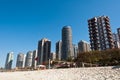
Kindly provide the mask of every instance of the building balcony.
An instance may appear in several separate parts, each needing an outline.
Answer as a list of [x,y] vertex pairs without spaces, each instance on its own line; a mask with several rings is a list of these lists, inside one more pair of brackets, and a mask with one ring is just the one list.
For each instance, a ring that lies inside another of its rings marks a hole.
[[112,39],[112,36],[108,36],[109,39]]
[[96,26],[99,25],[95,22],[94,21],[93,26]]
[[92,42],[93,38],[92,36],[88,37],[91,39]]
[[97,30],[98,29],[96,25],[92,27],[93,29]]
[[99,34],[96,33],[95,35],[94,33],[94,37],[98,38]]
[[109,44],[110,48],[113,49],[114,47],[114,45],[113,44]]
[[92,31],[93,36],[94,35],[98,33],[97,31]]
[[92,36],[93,36],[92,32],[89,32],[89,35]]
[[94,42],[98,43],[97,40],[98,42],[99,38],[93,37]]
[[106,24],[106,26],[105,24],[106,28],[110,28],[110,25]]
[[111,31],[110,28],[106,28],[107,31]]
[[112,36],[112,32],[110,30],[109,32],[108,30],[107,35]]
[[91,23],[88,23],[89,26],[91,26]]
[[97,29],[93,29],[92,32],[92,33],[96,33],[97,31]]
[[92,17],[91,22],[95,22],[96,20],[97,19],[93,18]]
[[91,20],[88,20],[88,23],[91,23]]
[[111,43],[115,42],[111,39],[107,40]]
[[90,31],[92,27],[90,26],[88,26],[88,28]]
[[110,31],[107,32],[112,35],[112,32]]
[[107,17],[103,19],[106,21],[109,21],[109,18]]
[[104,23],[109,25],[110,24],[109,21],[104,21],[106,22]]
[[90,32],[93,31],[89,29],[88,31]]

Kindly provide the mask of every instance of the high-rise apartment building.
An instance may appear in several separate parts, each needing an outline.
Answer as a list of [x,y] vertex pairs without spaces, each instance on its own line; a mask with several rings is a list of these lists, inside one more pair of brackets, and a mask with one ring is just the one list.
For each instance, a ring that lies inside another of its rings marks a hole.
[[7,56],[5,65],[5,69],[9,70],[12,69],[13,56],[13,52],[11,52],[7,54]]
[[61,60],[62,48],[62,41],[61,40],[57,42],[56,45],[56,58],[57,60]]
[[33,58],[32,63],[32,67],[35,68],[36,68],[37,64],[37,58],[38,52],[39,51],[35,50],[33,52],[33,56],[32,60]]
[[120,48],[120,44],[119,35],[117,33],[113,33],[113,37],[114,45],[115,48]]
[[25,64],[25,67],[32,67],[32,61],[33,53],[34,52],[31,51],[27,52]]
[[[119,41],[120,41],[120,28],[117,28],[117,33],[118,33]],[[120,43],[120,42],[119,43]]]
[[74,57],[73,51],[72,40],[72,30],[70,26],[64,26],[62,29],[62,58],[61,56],[62,60],[68,60],[66,59],[70,58]]
[[43,38],[43,39],[39,41],[38,46],[38,60],[37,64],[40,65],[42,64],[47,65],[50,58],[51,48],[51,41],[45,38]]
[[94,50],[103,50],[110,49],[114,48],[114,44],[111,30],[110,25],[110,21],[108,16],[101,16],[99,17],[95,17],[91,19],[88,20],[89,31],[90,41],[91,49]]
[[78,49],[77,45],[73,44],[73,47],[74,59],[77,58],[78,54]]
[[56,59],[56,53],[52,52],[51,54],[51,58],[49,59],[54,60]]
[[78,49],[79,53],[84,52],[89,52],[90,50],[90,44],[87,42],[83,40],[81,40],[78,44]]
[[25,61],[26,55],[22,53],[19,53],[17,57],[17,61],[16,66],[18,68],[24,68],[25,66]]

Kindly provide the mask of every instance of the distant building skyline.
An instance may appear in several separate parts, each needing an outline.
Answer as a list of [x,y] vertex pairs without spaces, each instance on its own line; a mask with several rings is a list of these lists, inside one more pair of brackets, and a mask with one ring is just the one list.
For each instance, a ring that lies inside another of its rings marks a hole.
[[[72,43],[72,30],[70,26],[64,26],[62,29],[62,40],[60,40],[57,42],[56,42],[55,46],[56,44],[56,51],[55,56],[52,52],[51,54],[51,41],[46,38],[42,38],[39,42],[38,40],[38,49],[36,50],[27,52],[27,53],[25,61],[25,67],[34,67],[34,68],[38,65],[49,63],[48,62],[49,59],[54,60],[56,59],[61,60],[66,60],[70,58],[74,59],[77,58],[78,53],[85,52],[89,52],[91,50],[90,47],[90,43],[87,42],[83,40],[80,41],[77,45]],[[19,54],[18,55],[16,63],[16,67],[20,68],[21,66],[23,69],[23,65],[24,61],[21,60],[23,56],[22,56],[23,54],[21,53]],[[96,16],[95,18],[89,19],[92,20],[89,24],[89,25],[91,24],[91,26],[88,27],[90,27],[95,25],[96,24],[93,24],[91,23],[94,23],[94,19],[95,20],[97,20]],[[105,20],[103,15],[102,17],[98,17],[101,19]],[[114,37],[114,40],[118,39],[118,35],[116,39],[116,37]],[[98,19],[98,22],[98,24],[102,24],[99,21]],[[102,25],[97,26],[97,24],[96,27],[100,27]],[[100,36],[96,36],[96,38],[98,37]],[[96,30],[99,28],[94,29]],[[108,30],[107,27],[106,29]],[[104,24],[106,24],[105,22]],[[116,36],[115,34],[114,36]],[[103,37],[102,39],[104,39]],[[96,21],[95,22],[97,22],[97,21]],[[110,32],[110,29],[109,30]],[[90,35],[91,37],[91,34]],[[63,53],[64,52],[66,53]]]
[[[51,41],[46,38],[42,38],[38,43],[38,49],[33,51],[33,52],[31,51],[27,52],[27,55],[25,59],[23,61],[23,55],[25,58],[24,54],[20,53],[18,54],[16,63],[16,67],[20,68],[29,67],[34,67],[34,69],[37,65],[49,63],[48,62],[49,59],[56,60],[54,59],[63,60],[67,60],[69,58],[77,58],[78,53],[85,52],[89,52],[90,50],[90,43],[86,42],[87,41],[81,40],[78,44],[78,48],[75,43],[74,45],[72,42],[72,30],[70,26],[64,26],[62,29],[62,40],[60,40],[55,44],[56,46],[56,54],[51,54]],[[117,30],[119,32],[115,34],[116,33],[110,34],[112,33],[110,28],[109,19],[107,16],[103,16],[99,17],[95,17],[89,20],[88,20],[90,36],[90,41],[94,40],[93,41],[99,40],[97,42],[99,43],[96,43],[101,45],[97,45],[98,50],[110,49],[114,47],[117,48],[119,48],[120,46],[119,42],[119,37],[118,33],[120,33],[118,28]],[[104,49],[99,49],[102,47],[98,47],[103,44],[101,43],[100,42],[101,39],[103,40],[105,45],[104,44]],[[112,43],[110,43],[110,42],[114,42],[113,43],[114,46],[110,46],[112,45]],[[105,43],[106,39],[108,43],[110,44],[106,43]],[[101,36],[105,36],[102,38],[101,37]],[[95,27],[95,28],[92,27],[96,26]],[[92,39],[95,38],[95,40]],[[109,45],[109,48],[106,47],[108,47]],[[94,31],[95,29],[95,33]],[[101,30],[101,34],[100,32]],[[102,32],[103,30],[103,34]],[[93,44],[92,42],[91,44]],[[64,52],[66,53],[63,53]]]

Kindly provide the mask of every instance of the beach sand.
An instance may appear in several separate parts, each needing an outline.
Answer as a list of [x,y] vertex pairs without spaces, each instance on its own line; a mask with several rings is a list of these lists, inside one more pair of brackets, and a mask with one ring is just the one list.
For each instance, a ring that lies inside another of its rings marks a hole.
[[17,72],[0,72],[0,80],[120,80],[120,68],[114,67],[90,67],[88,68],[75,68],[59,69],[50,69],[46,70],[32,71],[23,71],[19,72],[21,71]]

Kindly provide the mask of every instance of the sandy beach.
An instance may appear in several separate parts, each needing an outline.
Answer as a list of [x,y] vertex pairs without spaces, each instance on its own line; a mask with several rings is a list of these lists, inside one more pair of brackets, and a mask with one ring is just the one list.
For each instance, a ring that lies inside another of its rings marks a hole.
[[0,80],[120,80],[120,68],[114,67],[92,67],[90,68],[76,68],[60,69],[51,69],[45,70],[33,71],[29,71],[13,72],[0,72]]

